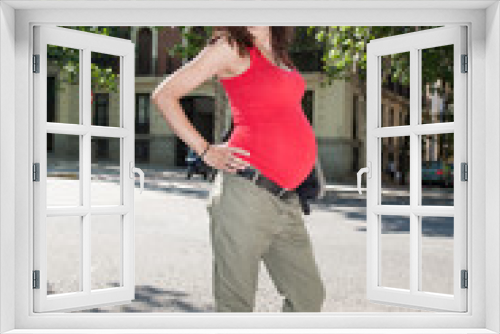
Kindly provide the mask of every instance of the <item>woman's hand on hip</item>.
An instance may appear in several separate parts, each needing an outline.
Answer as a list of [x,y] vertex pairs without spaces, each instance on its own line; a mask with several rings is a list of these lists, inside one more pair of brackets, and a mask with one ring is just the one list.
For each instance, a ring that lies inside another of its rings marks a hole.
[[233,154],[236,153],[243,154],[249,156],[250,152],[237,147],[231,147],[227,146],[227,142],[222,144],[211,144],[208,150],[203,157],[203,161],[212,167],[216,169],[220,169],[225,170],[229,172],[234,173],[239,169],[243,169],[250,164]]

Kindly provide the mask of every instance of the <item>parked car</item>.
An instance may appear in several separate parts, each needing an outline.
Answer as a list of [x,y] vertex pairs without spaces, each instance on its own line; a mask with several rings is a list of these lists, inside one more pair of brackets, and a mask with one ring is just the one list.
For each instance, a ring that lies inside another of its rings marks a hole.
[[186,157],[187,171],[187,179],[189,179],[195,174],[199,174],[203,175],[205,181],[212,172],[212,168],[206,164],[196,152],[189,148],[188,153]]
[[451,186],[451,188],[454,184],[454,164],[452,163],[446,164],[443,172],[445,176],[445,186]]
[[446,163],[442,161],[423,161],[422,164],[422,184],[437,184],[445,186],[453,186],[454,174],[453,167],[453,163]]

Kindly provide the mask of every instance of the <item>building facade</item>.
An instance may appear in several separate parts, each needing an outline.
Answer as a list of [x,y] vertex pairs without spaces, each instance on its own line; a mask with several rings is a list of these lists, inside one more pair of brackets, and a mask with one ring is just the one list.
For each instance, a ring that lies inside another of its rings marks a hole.
[[[321,85],[325,75],[318,71],[301,71],[307,84],[302,104],[305,113],[316,133],[322,167],[328,181],[351,183],[355,182],[357,170],[365,166],[366,116],[365,87],[353,81],[335,80],[330,84]],[[136,143],[135,151],[137,165],[146,164],[161,168],[184,168],[187,146],[175,135],[150,99],[151,93],[165,78],[181,66],[186,60],[171,56],[168,51],[177,43],[185,43],[176,27],[133,27],[123,27],[123,37],[131,39],[136,44],[135,113]],[[228,128],[231,118],[230,106],[217,110],[218,81],[212,78],[181,99],[181,104],[189,119],[204,138],[213,143],[219,142],[224,130]],[[78,118],[72,110],[78,110],[79,87],[67,84],[55,66],[49,66],[48,97],[48,121],[78,123]],[[393,126],[409,124],[409,95],[403,91],[388,87],[382,93],[383,126]],[[92,125],[111,126],[119,123],[119,88],[115,91],[93,90],[92,114]],[[402,171],[402,176],[396,180],[390,172],[388,182],[408,183],[407,172],[409,161],[403,156],[395,157],[393,152],[401,152],[401,145],[410,145],[402,138],[387,138],[382,144],[383,161]],[[102,161],[119,159],[119,141],[95,138],[93,142],[93,159]],[[74,151],[74,145],[78,145],[78,137],[74,141],[58,140],[56,135],[48,136],[48,154],[64,153],[65,157]],[[434,140],[426,142],[427,159],[436,161],[440,157]],[[439,97],[427,95],[433,114],[438,115]],[[113,70],[118,72],[120,67],[113,63]],[[65,90],[57,90],[66,85]]]

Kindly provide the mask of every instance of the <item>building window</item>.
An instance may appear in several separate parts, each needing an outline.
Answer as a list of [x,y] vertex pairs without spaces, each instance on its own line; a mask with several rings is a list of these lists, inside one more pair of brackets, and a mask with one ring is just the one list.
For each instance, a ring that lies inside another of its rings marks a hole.
[[[47,77],[47,122],[56,122],[56,90],[55,81],[56,83],[55,77]],[[55,135],[52,133],[47,133],[47,152],[54,152],[54,145]]]
[[150,93],[137,93],[136,96],[136,100],[135,123],[135,132],[138,134],[149,134],[150,130]]
[[135,155],[136,161],[141,162],[149,162],[150,158],[150,93],[137,93],[136,96],[135,121],[135,133],[137,134],[135,144]]
[[[108,93],[95,93],[95,101],[94,108],[92,114],[92,125],[101,126],[109,126],[109,103],[110,98]],[[96,153],[94,159],[99,158],[109,158],[109,139],[107,138],[97,137],[92,140],[93,149],[91,150]]]
[[138,32],[136,46],[137,44],[138,51],[136,52],[137,56],[136,61],[136,75],[150,75],[152,72],[152,32],[150,28],[141,28]]
[[95,100],[94,109],[92,115],[92,125],[105,126],[109,126],[109,93],[95,93]]

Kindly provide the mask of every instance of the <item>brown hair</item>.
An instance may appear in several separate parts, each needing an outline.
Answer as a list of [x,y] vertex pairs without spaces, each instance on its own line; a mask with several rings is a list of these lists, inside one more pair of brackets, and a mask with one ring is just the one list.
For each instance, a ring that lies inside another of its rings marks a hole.
[[[236,43],[239,55],[241,56],[248,54],[246,47],[254,46],[254,36],[249,32],[245,26],[217,26],[212,28],[212,34],[207,43],[208,44],[212,44],[224,35],[231,46]],[[294,27],[288,26],[271,26],[270,29],[271,44],[273,52],[273,58],[279,60],[279,63],[284,63],[288,68],[296,69],[288,54],[288,49],[293,39],[294,31]]]

